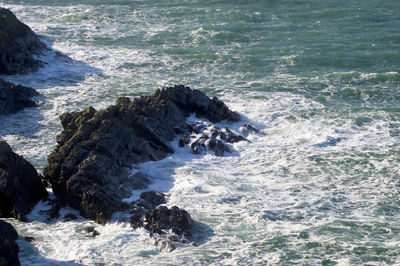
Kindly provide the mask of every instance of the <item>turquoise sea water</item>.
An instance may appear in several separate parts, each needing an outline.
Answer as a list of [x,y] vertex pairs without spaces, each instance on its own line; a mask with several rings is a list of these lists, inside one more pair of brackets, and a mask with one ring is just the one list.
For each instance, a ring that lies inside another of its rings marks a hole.
[[[46,164],[46,156],[56,147],[55,137],[62,129],[57,117],[65,111],[79,111],[90,105],[100,109],[113,103],[118,96],[134,96],[152,93],[156,88],[176,84],[184,84],[220,98],[231,108],[241,113],[244,121],[252,123],[264,131],[265,136],[248,136],[253,143],[235,145],[236,153],[229,157],[217,158],[210,154],[195,157],[183,148],[161,162],[145,164],[141,167],[154,176],[156,183],[170,195],[168,205],[177,205],[188,210],[192,217],[207,227],[206,238],[199,246],[183,246],[171,253],[160,253],[144,231],[130,229],[127,223],[114,223],[98,228],[102,235],[95,239],[82,238],[76,230],[86,222],[33,221],[27,224],[12,221],[22,236],[34,236],[37,240],[29,244],[20,239],[22,263],[26,265],[70,264],[141,265],[177,264],[252,265],[355,265],[387,265],[400,264],[400,149],[400,1],[349,0],[345,1],[221,1],[28,1],[1,1],[0,5],[9,8],[25,23],[41,36],[48,45],[72,59],[68,59],[50,52],[41,58],[50,64],[35,74],[2,78],[36,88],[43,94],[38,110],[27,109],[13,116],[0,118],[0,136],[41,170]],[[240,124],[228,127],[239,129]]]

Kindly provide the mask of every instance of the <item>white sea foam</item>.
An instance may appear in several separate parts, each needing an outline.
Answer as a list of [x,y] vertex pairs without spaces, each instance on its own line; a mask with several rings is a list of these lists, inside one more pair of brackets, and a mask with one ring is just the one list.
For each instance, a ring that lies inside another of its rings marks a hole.
[[[211,154],[193,155],[189,147],[179,148],[177,140],[172,143],[175,153],[158,162],[149,162],[136,167],[153,177],[148,189],[168,193],[168,206],[176,205],[187,210],[200,225],[197,234],[201,240],[199,245],[183,245],[171,253],[160,253],[145,230],[130,228],[129,223],[114,221],[102,227],[80,217],[76,221],[62,222],[63,215],[75,211],[63,207],[60,219],[48,220],[40,211],[50,208],[44,202],[37,205],[28,223],[12,221],[21,236],[17,243],[21,246],[20,258],[23,265],[121,264],[126,265],[193,264],[229,265],[260,264],[321,264],[324,259],[335,261],[340,265],[354,264],[369,255],[383,257],[399,265],[398,202],[398,149],[400,142],[396,129],[400,124],[391,114],[372,105],[377,96],[358,84],[379,82],[379,92],[388,94],[384,106],[389,108],[395,95],[385,88],[398,78],[398,71],[388,71],[382,74],[371,72],[340,72],[324,75],[311,74],[307,81],[314,84],[327,104],[320,103],[308,90],[298,86],[306,79],[287,70],[300,60],[302,53],[267,57],[276,63],[261,76],[237,68],[238,62],[249,60],[248,56],[239,54],[235,48],[245,45],[234,41],[222,49],[206,47],[206,52],[214,52],[210,58],[196,58],[184,53],[196,50],[196,46],[170,55],[168,49],[180,49],[186,43],[164,43],[163,34],[171,34],[181,21],[166,25],[154,9],[120,9],[111,5],[109,14],[93,4],[44,7],[31,4],[5,4],[35,31],[45,36],[44,41],[73,60],[49,52],[41,57],[49,64],[37,73],[6,78],[11,81],[34,87],[43,95],[37,109],[29,108],[0,120],[0,136],[12,145],[13,149],[42,169],[46,164],[46,157],[56,146],[55,138],[62,128],[57,117],[65,112],[80,111],[90,104],[99,110],[113,103],[118,96],[132,96],[150,92],[159,87],[183,82],[196,88],[200,87],[224,100],[230,108],[243,114],[243,122],[235,124],[221,123],[220,127],[226,126],[238,132],[242,123],[250,123],[263,131],[264,135],[249,134],[252,143],[242,142],[234,145],[235,152],[225,157],[217,157]],[[186,41],[199,46],[225,29],[206,28],[201,25],[189,25]],[[100,235],[91,239],[80,230],[88,224],[95,226]],[[288,23],[280,16],[270,15],[275,26],[283,27]],[[338,105],[347,95],[357,101],[356,106]],[[136,200],[142,191],[135,191],[127,201]],[[36,238],[32,243],[23,240],[26,236]],[[145,46],[134,37],[148,41]],[[345,83],[337,85],[338,80]]]
[[[237,153],[220,158],[209,154],[193,155],[189,147],[179,148],[176,140],[172,143],[175,153],[158,162],[146,162],[139,169],[154,178],[149,189],[168,193],[168,206],[176,205],[189,211],[194,219],[210,228],[209,236],[205,233],[206,241],[199,246],[183,246],[170,254],[159,253],[147,233],[143,229],[132,230],[127,222],[113,222],[105,226],[95,225],[100,235],[94,238],[86,237],[78,230],[90,222],[83,219],[71,222],[53,221],[43,221],[33,212],[34,221],[27,224],[14,222],[21,236],[32,236],[36,239],[32,244],[19,239],[22,250],[21,261],[27,265],[58,264],[64,260],[66,266],[75,263],[89,264],[100,263],[110,264],[115,263],[128,264],[181,263],[200,264],[216,261],[225,265],[245,263],[254,255],[253,263],[278,263],[284,254],[298,254],[311,243],[327,248],[342,242],[340,234],[336,234],[331,230],[358,230],[349,228],[346,222],[356,221],[357,226],[371,226],[376,223],[387,223],[386,218],[370,220],[372,198],[378,205],[381,193],[395,196],[393,179],[366,176],[369,171],[389,171],[386,177],[395,175],[397,171],[391,171],[389,158],[369,158],[364,165],[362,156],[367,156],[370,151],[386,151],[394,142],[389,133],[388,124],[379,120],[363,126],[363,131],[355,128],[351,121],[301,118],[298,114],[312,109],[321,110],[323,106],[308,99],[287,93],[253,93],[239,97],[224,93],[223,98],[232,108],[246,115],[243,122],[257,125],[266,135],[252,134],[248,136],[252,143],[240,143],[233,145]],[[262,251],[264,246],[284,244],[285,250],[269,253],[261,258],[255,255]],[[327,168],[329,164],[350,163],[355,160],[362,161],[349,168]],[[326,141],[328,137],[343,138],[340,142],[317,146]],[[220,127],[228,126],[237,132],[242,123],[232,124],[221,123]],[[348,261],[333,254],[332,258],[345,265]],[[394,248],[398,241],[385,243],[388,248]],[[136,199],[141,191],[137,191],[130,200]],[[304,239],[300,237],[303,232],[309,236]],[[317,160],[324,160],[324,164],[320,165]],[[39,209],[46,206],[37,205]],[[387,231],[388,236],[394,232]]]

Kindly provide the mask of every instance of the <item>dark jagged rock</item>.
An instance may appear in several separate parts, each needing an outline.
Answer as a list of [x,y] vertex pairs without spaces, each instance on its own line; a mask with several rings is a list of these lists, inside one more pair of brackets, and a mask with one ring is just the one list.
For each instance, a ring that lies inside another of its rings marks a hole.
[[20,264],[18,256],[19,248],[15,241],[17,240],[18,236],[18,235],[15,229],[8,223],[4,221],[0,220],[0,265],[8,265],[13,266],[20,265]]
[[193,151],[193,153],[198,154],[200,154],[206,150],[206,148],[208,137],[204,135],[203,135],[190,145]]
[[96,226],[93,224],[85,224],[87,225],[79,226],[76,230],[76,232],[78,232],[84,236],[87,237],[95,237],[101,234],[96,230]]
[[190,237],[191,233],[190,229],[193,222],[188,212],[175,206],[170,209],[165,206],[159,206],[159,207],[147,213],[144,222],[144,227],[150,231],[151,233],[164,234],[169,230],[178,235],[183,235],[186,237]]
[[264,135],[264,133],[260,130],[251,125],[247,124],[244,124],[240,129],[241,132],[247,135],[247,134],[254,133]]
[[140,199],[132,203],[131,202],[130,212],[132,216],[131,217],[130,222],[132,227],[136,229],[136,228],[143,227],[143,222],[145,217],[147,213],[153,210],[160,205],[166,203],[165,195],[162,193],[157,192],[153,191],[147,191],[149,192],[144,192],[140,194]]
[[166,202],[164,194],[151,191],[142,193],[140,199],[132,203],[130,211],[132,215],[130,221],[131,227],[135,228],[143,227],[149,231],[151,236],[155,238],[155,244],[159,250],[170,252],[174,250],[176,243],[187,243],[191,238],[192,234],[191,232],[193,221],[188,212],[175,206],[169,209],[167,206],[158,206]]
[[31,243],[35,241],[35,238],[30,236],[27,236],[23,237],[23,240],[27,241],[25,242],[30,242]]
[[71,213],[69,213],[64,216],[64,221],[68,221],[77,220],[78,218],[75,214]]
[[30,99],[33,97],[39,95],[37,91],[31,88],[20,85],[15,85],[0,78],[0,115],[3,115],[15,113],[27,107],[35,107],[36,103]]
[[166,202],[165,195],[162,193],[157,192],[153,191],[147,191],[149,192],[145,192],[141,193],[140,198],[146,202],[150,203],[154,206],[153,208],[161,204],[167,203]]
[[219,127],[212,125],[207,126],[200,124],[199,125],[193,124],[189,124],[183,123],[175,128],[175,132],[181,132],[178,134],[182,134],[179,140],[179,147],[183,147],[189,144],[194,154],[201,154],[207,150],[211,150],[217,156],[224,156],[226,152],[231,152],[231,148],[229,144],[231,144],[242,141],[251,142],[241,135],[234,133],[230,129],[226,128],[220,129]]
[[175,249],[174,243],[186,243],[192,234],[191,231],[193,222],[188,212],[175,206],[170,209],[168,207],[159,205],[166,203],[165,196],[164,194],[152,191],[145,192],[140,195],[140,199],[132,203],[130,211],[132,215],[130,221],[132,227],[135,228],[143,227],[149,231],[150,235],[154,237],[156,246],[162,251],[167,251],[169,252]]
[[82,231],[83,232],[87,235],[85,236],[91,237],[95,237],[101,234],[96,230],[95,231],[95,226],[85,226]]
[[121,200],[128,195],[132,189],[142,188],[149,183],[143,175],[129,176],[129,165],[152,160],[160,160],[173,150],[168,143],[174,139],[176,132],[174,128],[183,123],[191,113],[204,117],[213,122],[225,120],[236,122],[240,120],[240,116],[236,113],[231,111],[224,103],[216,98],[211,99],[199,90],[193,90],[184,86],[175,86],[156,91],[153,96],[144,96],[131,100],[125,97],[119,98],[115,105],[109,107],[105,110],[97,111],[91,107],[81,112],[63,114],[60,118],[64,130],[57,138],[58,145],[54,152],[48,156],[48,165],[44,170],[44,175],[52,185],[54,193],[60,198],[61,202],[79,210],[84,217],[93,219],[100,223],[105,223],[113,213],[126,207]]
[[9,74],[7,75],[22,74],[36,70],[44,64],[41,60],[35,59],[35,55],[39,55],[44,50],[48,48],[41,42],[36,34],[26,25],[19,21],[16,17],[10,10],[0,7],[0,74]]
[[0,217],[12,217],[21,220],[26,220],[25,216],[29,213],[39,200],[47,196],[47,192],[44,184],[34,167],[22,157],[12,151],[11,147],[4,141],[0,141]]

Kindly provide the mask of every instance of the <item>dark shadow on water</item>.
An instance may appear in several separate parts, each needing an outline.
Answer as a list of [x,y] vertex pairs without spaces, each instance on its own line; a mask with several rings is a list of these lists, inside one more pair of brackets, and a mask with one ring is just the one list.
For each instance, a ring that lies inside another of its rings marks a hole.
[[[59,87],[60,94],[63,94],[62,87],[75,86],[84,81],[88,76],[95,75],[102,75],[102,70],[91,66],[84,62],[71,59],[69,56],[59,51],[52,49],[53,41],[46,37],[40,36],[42,40],[50,49],[45,51],[39,58],[45,63],[43,67],[39,68],[36,72],[23,75],[0,75],[1,78],[17,85],[19,84],[36,89],[41,95],[33,98],[31,98],[37,102],[39,106],[45,104],[47,99],[41,90]],[[44,120],[38,108],[33,108],[27,108],[15,114],[9,115],[0,115],[0,138],[9,135],[16,135],[26,137],[35,140],[35,133],[39,132],[44,126],[37,122]]]
[[193,228],[192,237],[191,241],[192,240],[194,245],[197,246],[201,245],[205,243],[214,235],[214,230],[206,224],[196,221],[195,220],[192,226]]
[[[28,138],[34,141],[35,135],[43,126],[37,122],[43,120],[43,116],[37,107],[30,107],[22,110],[14,114],[6,115],[0,115],[0,141],[4,136],[11,135],[16,135]],[[39,104],[45,100],[44,96],[41,95],[31,98]]]
[[74,60],[61,51],[56,50],[52,48],[53,42],[51,39],[45,36],[40,36],[41,41],[44,42],[49,49],[45,51],[39,56],[37,58],[44,62],[44,66],[40,68],[35,72],[23,75],[0,75],[0,77],[8,81],[18,84],[20,84],[31,87],[40,91],[40,89],[44,89],[62,86],[74,86],[85,80],[87,76],[94,75],[102,75],[102,70],[98,68],[93,67],[82,61]]

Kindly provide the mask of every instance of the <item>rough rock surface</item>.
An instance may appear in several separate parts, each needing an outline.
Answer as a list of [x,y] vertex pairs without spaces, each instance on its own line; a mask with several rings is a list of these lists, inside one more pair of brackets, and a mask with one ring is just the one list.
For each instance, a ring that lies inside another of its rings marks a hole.
[[144,192],[140,195],[140,199],[132,203],[129,211],[132,215],[130,221],[132,227],[136,229],[137,228],[142,227],[146,228],[155,239],[156,246],[162,251],[167,251],[169,252],[175,249],[175,243],[185,243],[190,240],[192,234],[191,232],[193,221],[188,212],[175,206],[171,208],[159,205],[166,203],[165,195],[154,191],[150,191],[148,192]]
[[10,10],[0,7],[0,74],[9,74],[7,75],[21,74],[37,70],[37,68],[43,65],[43,62],[33,57],[39,54],[44,50],[48,48],[41,42],[36,34],[26,25],[19,21],[16,17]]
[[4,221],[0,220],[0,265],[9,265],[11,266],[20,265],[19,259],[18,256],[19,248],[17,244],[15,243],[16,239],[17,241],[18,235],[15,229],[8,223]]
[[35,107],[36,103],[30,99],[31,97],[39,95],[37,91],[31,88],[20,85],[15,85],[0,78],[0,115],[5,115],[15,113],[27,107]]
[[21,220],[26,220],[25,216],[29,213],[39,200],[47,196],[47,192],[44,184],[34,167],[22,157],[12,151],[11,147],[4,141],[0,141],[0,217],[12,217]]
[[62,204],[68,204],[72,207],[78,209],[84,217],[93,219],[100,223],[105,223],[115,211],[126,208],[120,199],[129,195],[132,189],[138,189],[145,188],[149,182],[148,178],[140,173],[129,176],[130,165],[151,160],[160,160],[173,151],[168,143],[175,137],[174,128],[183,122],[192,113],[206,118],[212,122],[218,122],[224,120],[235,122],[239,121],[240,117],[237,113],[233,112],[221,101],[216,98],[211,99],[199,90],[193,90],[184,86],[176,86],[156,91],[154,95],[138,97],[132,101],[125,97],[119,98],[115,104],[102,111],[96,111],[92,106],[81,112],[63,114],[60,118],[64,131],[57,137],[58,147],[48,156],[48,165],[44,170],[45,177],[52,185],[54,193],[58,196]]
[[141,193],[140,197],[141,198],[131,203],[130,209],[129,211],[131,215],[130,222],[132,227],[136,229],[144,226],[144,219],[148,212],[152,211],[161,204],[166,203],[165,195],[163,193],[159,193],[154,191],[145,192]]
[[249,141],[244,137],[231,131],[230,129],[226,128],[221,129],[214,125],[192,124],[183,123],[174,129],[177,134],[181,134],[181,137],[179,139],[179,146],[182,147],[189,144],[194,154],[200,154],[207,150],[213,151],[214,155],[219,156],[223,156],[227,152],[231,152],[230,144],[242,141]]
[[144,220],[144,227],[152,233],[162,234],[167,233],[169,229],[174,233],[178,235],[183,235],[187,237],[191,236],[190,228],[193,222],[188,212],[175,206],[169,209],[165,206],[160,206],[155,209],[147,213]]

